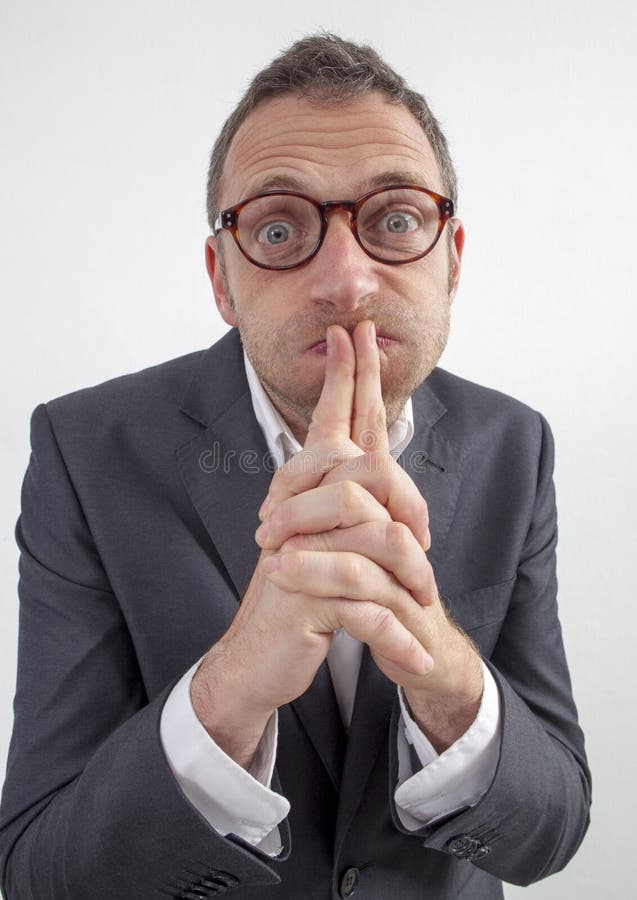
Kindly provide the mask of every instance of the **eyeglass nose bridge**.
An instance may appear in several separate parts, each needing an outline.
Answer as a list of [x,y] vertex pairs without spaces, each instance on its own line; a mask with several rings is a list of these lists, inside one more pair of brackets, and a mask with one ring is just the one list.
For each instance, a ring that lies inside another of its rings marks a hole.
[[317,247],[315,253],[319,250],[323,243],[327,234],[329,222],[328,218],[329,214],[338,210],[343,210],[348,213],[348,225],[357,243],[362,246],[358,232],[357,225],[357,205],[356,201],[350,200],[343,200],[326,201],[316,204],[320,207],[322,223],[320,239]]
[[338,201],[325,201],[319,204],[323,221],[326,226],[328,214],[339,209],[341,209],[349,213],[350,221],[350,226],[356,219],[357,213],[356,206],[356,202],[351,200],[344,200]]

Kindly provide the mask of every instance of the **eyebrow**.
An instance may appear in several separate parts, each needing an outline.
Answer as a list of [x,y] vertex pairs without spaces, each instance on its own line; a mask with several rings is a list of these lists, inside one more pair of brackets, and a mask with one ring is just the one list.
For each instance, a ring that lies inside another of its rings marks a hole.
[[[428,180],[420,174],[413,171],[397,170],[387,170],[359,183],[360,188],[356,193],[357,197],[375,188],[393,184],[413,184],[423,187],[429,187]],[[306,183],[292,175],[281,174],[269,176],[265,180],[252,182],[245,192],[245,199],[267,191],[278,190],[290,190],[311,195]]]
[[246,196],[250,196],[272,190],[290,190],[304,192],[306,187],[302,181],[291,175],[280,174],[271,176],[262,181],[257,181],[249,185],[246,191]]
[[422,187],[430,188],[429,179],[425,178],[420,174],[414,171],[402,170],[387,170],[375,176],[368,181],[369,189],[380,187],[391,184],[413,184]]

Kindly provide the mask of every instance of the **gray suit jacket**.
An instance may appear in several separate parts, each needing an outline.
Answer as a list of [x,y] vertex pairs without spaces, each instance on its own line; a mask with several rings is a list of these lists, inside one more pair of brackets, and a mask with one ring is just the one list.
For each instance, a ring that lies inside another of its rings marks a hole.
[[273,470],[253,411],[237,334],[233,329],[211,348],[38,405],[32,417],[32,449],[16,532],[20,550],[20,641],[14,728],[1,807],[0,873],[8,900],[105,900],[209,897],[227,891],[239,898],[308,899],[344,896],[356,881],[361,896],[389,900],[502,897],[501,879],[524,885],[562,868],[578,847],[588,824],[590,781],[557,619],[555,565],[556,519],[552,480],[553,442],[543,418],[518,402],[437,369],[414,394],[415,436],[400,461],[428,501],[433,541],[430,556],[442,595],[454,617],[477,643],[498,684],[502,708],[500,765],[482,802],[412,834],[402,826],[395,811],[397,702],[395,689],[364,651],[350,733],[343,732],[328,669],[323,663],[309,691],[282,710],[274,787],[291,801],[291,812],[281,828],[285,851],[274,861],[233,836],[219,836],[186,800],[170,771],[160,745],[159,724],[164,699],[180,676],[229,627],[259,557],[253,534]]

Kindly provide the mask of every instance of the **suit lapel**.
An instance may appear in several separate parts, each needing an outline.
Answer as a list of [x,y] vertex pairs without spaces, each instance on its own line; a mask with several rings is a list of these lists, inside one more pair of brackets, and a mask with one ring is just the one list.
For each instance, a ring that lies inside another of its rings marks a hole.
[[176,450],[178,468],[191,500],[212,540],[239,598],[245,593],[259,556],[259,549],[253,536],[259,522],[257,513],[260,504],[267,492],[272,475],[268,467],[268,452],[262,434],[253,414],[250,396],[249,391],[238,397],[233,404],[196,438]]
[[398,461],[415,483],[428,505],[432,543],[427,555],[435,571],[444,558],[444,546],[455,511],[457,503],[469,448],[454,444],[438,429],[434,427],[446,412],[446,408],[434,392],[428,380],[414,392],[412,399],[414,412],[414,436]]

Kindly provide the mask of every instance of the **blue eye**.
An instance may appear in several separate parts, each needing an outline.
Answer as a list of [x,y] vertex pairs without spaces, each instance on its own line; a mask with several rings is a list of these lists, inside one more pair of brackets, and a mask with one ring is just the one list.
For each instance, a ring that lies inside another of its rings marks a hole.
[[292,235],[293,230],[290,225],[284,222],[273,222],[261,228],[258,233],[257,240],[260,243],[267,243],[271,245],[282,244],[289,240]]
[[392,212],[381,219],[381,223],[391,234],[399,234],[411,231],[418,227],[417,223],[413,216],[402,212]]

